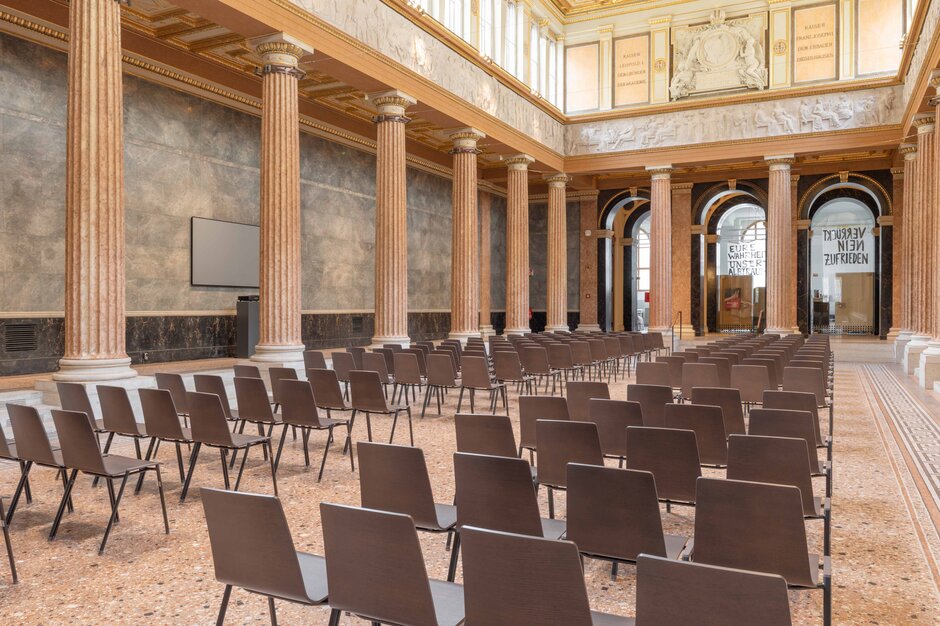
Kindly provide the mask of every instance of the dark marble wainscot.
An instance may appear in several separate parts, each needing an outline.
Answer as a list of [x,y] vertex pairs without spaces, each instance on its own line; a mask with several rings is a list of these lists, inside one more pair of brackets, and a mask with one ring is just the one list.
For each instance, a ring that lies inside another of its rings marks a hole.
[[302,327],[302,340],[308,349],[326,349],[369,345],[374,334],[375,322],[373,313],[343,313],[303,314],[301,323]]
[[450,312],[409,312],[408,317],[408,329],[409,337],[414,341],[430,341],[446,338],[450,330]]
[[186,316],[128,316],[126,324],[126,343],[127,353],[135,364],[146,362],[163,362],[230,357],[234,355],[236,336],[236,316],[224,315]]
[[[43,317],[41,318],[9,318],[0,320],[0,376],[4,376],[48,372],[56,370],[58,361],[64,353],[64,319],[60,317]],[[35,337],[35,349],[7,349],[9,341],[6,331],[12,327],[17,327],[17,336],[21,338],[23,330]],[[33,329],[24,329],[23,326],[33,326]]]

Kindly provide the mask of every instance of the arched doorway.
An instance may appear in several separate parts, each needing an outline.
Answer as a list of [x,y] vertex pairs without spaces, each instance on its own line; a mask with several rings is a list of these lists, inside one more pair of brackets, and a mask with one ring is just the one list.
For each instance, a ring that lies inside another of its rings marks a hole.
[[[600,285],[599,322],[605,330],[644,330],[648,321],[648,302],[646,298],[649,287],[649,195],[647,190],[631,189],[614,194],[607,202],[601,213],[598,226],[609,233],[607,237],[599,240],[599,279]],[[644,315],[641,323],[639,315]]]

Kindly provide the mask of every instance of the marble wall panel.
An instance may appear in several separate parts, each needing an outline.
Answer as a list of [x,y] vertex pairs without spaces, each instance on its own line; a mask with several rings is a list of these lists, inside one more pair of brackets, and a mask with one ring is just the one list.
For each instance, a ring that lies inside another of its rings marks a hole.
[[[530,305],[533,310],[546,310],[547,284],[547,203],[531,203],[529,213],[529,246],[530,268],[533,273],[530,279]],[[580,238],[579,234],[580,206],[579,201],[570,201],[566,203],[567,249],[566,259],[568,283],[568,310],[577,310],[580,296],[579,287],[579,270]]]
[[506,269],[506,199],[494,194],[492,197],[490,226],[491,230],[491,311],[505,311]]
[[408,306],[412,311],[450,311],[452,226],[452,181],[426,172],[410,169],[407,176],[408,232]]

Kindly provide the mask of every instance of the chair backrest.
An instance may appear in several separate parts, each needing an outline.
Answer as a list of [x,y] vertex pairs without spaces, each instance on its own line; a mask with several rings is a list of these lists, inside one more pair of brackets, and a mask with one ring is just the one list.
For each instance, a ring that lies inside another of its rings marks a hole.
[[[432,350],[428,355],[428,371],[429,377],[434,366],[430,358],[432,356],[442,356],[447,358],[447,368],[450,372],[453,378],[456,379],[458,375],[458,360],[456,352],[451,345],[446,347]],[[439,359],[435,361],[441,369],[444,363],[443,359]]]
[[604,466],[604,462],[596,425],[591,422],[564,420],[536,420],[536,441],[538,477],[539,483],[564,488],[567,484],[567,463],[579,463]]
[[167,389],[156,389],[140,388],[138,390],[146,431],[150,436],[177,440],[184,440],[184,435],[172,395]]
[[481,455],[458,452],[454,454],[455,498],[458,526],[468,525],[541,537],[542,531],[539,508],[529,463],[521,458]]
[[775,389],[770,380],[769,371],[764,365],[733,365],[731,373],[731,386],[738,389],[741,393],[742,402],[757,403],[761,402],[764,391]]
[[336,373],[339,380],[344,382],[349,380],[349,372],[356,369],[353,355],[348,352],[332,352],[331,354],[333,369]]
[[104,464],[96,435],[86,415],[82,412],[53,409],[52,415],[62,456],[63,463],[66,467],[83,471],[97,473],[104,473]]
[[784,409],[804,411],[810,412],[813,416],[816,433],[816,444],[820,446],[823,442],[821,432],[818,411],[815,394],[807,392],[789,391],[766,391],[763,397],[763,408],[774,409]]
[[339,383],[339,380],[334,370],[324,369],[312,369],[307,371],[307,377],[312,387],[315,399],[319,408],[330,409],[342,409],[346,407],[343,397],[343,393]]
[[[231,432],[226,421],[219,397],[214,394],[195,392],[188,392],[188,401],[190,409],[190,420],[193,440],[202,443],[221,446],[232,446]],[[261,380],[259,379],[240,379],[243,380]],[[236,377],[236,383],[240,380]]]
[[693,387],[720,387],[721,384],[717,365],[706,363],[695,362],[682,364],[681,385],[683,398],[690,399]]
[[715,387],[730,387],[730,379],[731,363],[727,358],[711,356],[702,356],[696,364],[711,364],[717,366],[719,384]]
[[627,468],[652,472],[654,476],[659,499],[687,502],[696,502],[696,479],[701,476],[701,471],[696,440],[695,431],[664,428],[638,427],[628,427],[627,432]]
[[562,343],[554,343],[547,346],[549,362],[552,368],[561,369],[569,369],[573,367],[574,363],[570,346]]
[[576,341],[572,341],[569,345],[573,362],[578,365],[590,365],[593,360],[590,344],[584,340],[578,340]]
[[581,552],[597,556],[633,561],[642,553],[663,556],[667,555],[654,476],[646,471],[602,467],[572,463],[568,465],[568,486],[566,523],[567,531],[566,538],[575,543]]
[[428,356],[428,384],[433,385],[451,387],[456,386],[456,383],[453,360],[450,354],[442,353],[433,353]]
[[96,417],[88,395],[86,387],[82,383],[57,382],[56,386],[61,408],[67,411],[73,411],[85,413],[89,419],[90,423],[94,424]]
[[562,397],[544,396],[519,396],[520,446],[529,449],[536,449],[536,420],[542,419],[557,420],[563,420],[570,419],[568,405],[566,399]]
[[236,365],[233,367],[234,377],[251,378],[261,378],[261,373],[258,366],[252,365]]
[[[681,356],[658,356],[654,364],[664,363],[668,366],[669,372],[669,386],[677,389],[682,387],[683,367],[686,363],[686,359]],[[645,379],[648,374],[647,363],[642,363]],[[660,368],[653,368],[653,370],[658,376]],[[638,373],[638,381],[639,379],[639,371]],[[638,370],[641,369],[638,365]]]
[[489,371],[486,358],[482,356],[473,356],[467,354],[463,357],[462,364],[462,384],[466,387],[477,389],[488,389],[492,387],[489,375]]
[[570,419],[582,421],[589,421],[591,417],[590,412],[589,402],[592,398],[609,399],[610,393],[608,384],[604,382],[582,381],[568,381],[566,387],[568,414]]
[[494,366],[494,374],[496,379],[502,381],[521,381],[524,377],[521,364],[518,353],[505,351],[498,351],[493,354]]
[[548,358],[548,352],[546,348],[538,346],[524,347],[520,352],[523,369],[527,374],[549,374],[551,371]]
[[174,403],[180,414],[186,414],[190,411],[187,403],[186,388],[182,376],[176,373],[155,373],[155,379],[157,388],[169,390],[173,397]]
[[695,431],[700,462],[704,464],[723,465],[727,464],[728,448],[721,406],[700,405],[694,404],[669,404],[665,406],[664,418],[666,428],[690,430]]
[[8,403],[6,407],[14,437],[18,459],[52,465],[56,464],[51,444],[39,413],[37,409],[33,406]]
[[394,375],[395,371],[394,364],[394,356],[395,352],[389,349],[383,348],[375,348],[372,352],[382,355],[385,361],[386,374]]
[[322,424],[317,407],[311,383],[306,380],[292,380],[286,379],[281,382],[281,413],[284,423],[301,426],[318,427]]
[[517,626],[521,624],[535,624],[577,626],[592,626],[592,617],[577,547],[571,541],[559,541],[464,526],[461,532],[466,624],[485,624],[489,626]]
[[103,424],[106,429],[112,432],[127,435],[140,435],[141,432],[126,390],[122,387],[103,385],[97,385],[96,389],[98,394]]
[[742,357],[738,353],[732,352],[723,349],[712,353],[711,356],[714,357],[724,358],[728,360],[731,366],[739,364]]
[[608,358],[607,347],[605,341],[601,338],[593,338],[588,340],[592,358],[595,361],[599,362],[604,361]]
[[5,431],[1,423],[0,426],[0,458],[4,458],[9,459],[14,458],[12,451],[10,448],[10,443],[7,438]]
[[244,378],[236,377],[234,381],[239,417],[243,419],[248,419],[261,422],[273,422],[274,418],[266,387],[261,378]]
[[781,384],[782,371],[778,374],[777,369],[776,360],[772,358],[768,357],[763,358],[755,356],[751,356],[742,360],[742,365],[757,365],[766,367],[768,371],[768,376],[771,387],[775,389]]
[[621,457],[626,455],[626,428],[630,426],[643,426],[642,407],[638,402],[592,398],[589,402],[589,420],[596,425],[603,455]]
[[805,515],[815,515],[814,491],[809,466],[809,455],[805,440],[797,438],[749,435],[731,435],[728,444],[728,456],[727,479],[796,486],[800,490]]
[[279,498],[272,496],[203,487],[200,492],[211,546],[216,580],[258,593],[301,602],[309,601],[296,551],[286,517]]
[[418,528],[436,528],[437,522],[433,493],[423,451],[419,448],[380,443],[359,442],[357,446],[362,507],[378,510],[405,514],[410,516]]
[[818,456],[816,445],[815,424],[811,413],[804,411],[760,408],[762,409],[752,409],[749,416],[749,423],[748,434],[753,435],[800,438],[806,441],[808,448],[810,472],[817,473],[822,471]]
[[780,576],[663,558],[644,554],[637,559],[636,606],[636,626],[674,625],[691,626],[712,626],[716,624],[760,624],[764,626],[792,626],[786,581]]
[[414,523],[407,515],[321,502],[320,506],[330,605],[331,609],[350,612],[377,622],[421,626],[434,626],[438,624],[423,556]]
[[669,364],[663,362],[658,361],[654,362],[641,362],[637,364],[636,371],[636,384],[655,385],[664,386],[672,388],[672,376]]
[[385,343],[382,348],[391,350],[394,352],[398,352],[402,351],[403,347],[399,344],[395,343]]
[[627,388],[627,400],[638,402],[641,406],[644,426],[661,427],[664,423],[664,409],[665,405],[673,402],[672,388],[668,386],[645,384],[629,384]]
[[365,347],[347,347],[346,352],[352,355],[354,365],[354,369],[362,369],[362,356],[365,352]]
[[404,353],[413,354],[417,359],[420,376],[427,376],[427,367],[426,356],[429,352],[427,350],[423,350],[419,348],[409,348],[401,350]]
[[663,334],[660,332],[648,332],[647,335],[650,341],[650,347],[654,350],[662,349],[665,347],[664,342]]
[[374,372],[358,370],[353,370],[349,372],[350,378],[350,392],[351,404],[354,409],[371,412],[388,413],[389,408],[378,373]]
[[273,402],[279,404],[282,402],[280,390],[280,383],[284,380],[297,380],[298,378],[296,370],[292,368],[278,367],[271,367],[268,371],[270,377],[272,397]]
[[326,359],[322,352],[315,350],[308,350],[303,352],[304,364],[304,370],[313,369],[327,369]]
[[504,415],[474,414],[465,414],[457,413],[455,417],[455,426],[457,450],[459,452],[498,456],[517,457],[518,453],[511,422],[509,417]]
[[407,352],[401,351],[393,353],[395,377],[396,382],[400,384],[409,384],[418,385],[422,384],[421,373],[418,358],[415,354]]
[[231,407],[228,396],[228,392],[221,376],[216,375],[198,374],[193,375],[195,386],[195,391],[205,393],[213,393],[219,396],[226,418],[231,419],[232,415]]
[[388,381],[389,373],[385,355],[374,352],[367,352],[362,354],[362,369],[368,371],[374,371],[378,373],[381,381]]
[[783,390],[788,391],[796,391],[812,393],[815,395],[818,407],[826,407],[826,391],[825,374],[820,370],[813,368],[788,367],[784,368],[783,383]]
[[816,581],[810,567],[800,491],[797,487],[724,479],[699,478],[698,483],[698,494],[694,532],[695,542],[693,558],[696,562],[780,575],[791,585],[815,587]]
[[740,391],[734,388],[706,387],[693,387],[691,399],[693,404],[717,406],[721,407],[726,435],[737,434],[745,434],[745,425],[741,400]]

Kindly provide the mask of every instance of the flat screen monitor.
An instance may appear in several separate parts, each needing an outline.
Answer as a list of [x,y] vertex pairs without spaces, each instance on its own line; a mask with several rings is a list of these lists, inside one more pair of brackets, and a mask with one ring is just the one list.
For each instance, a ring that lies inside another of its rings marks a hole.
[[260,230],[258,226],[197,217],[191,217],[191,285],[198,286],[252,288],[259,288],[260,246]]

